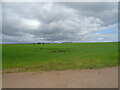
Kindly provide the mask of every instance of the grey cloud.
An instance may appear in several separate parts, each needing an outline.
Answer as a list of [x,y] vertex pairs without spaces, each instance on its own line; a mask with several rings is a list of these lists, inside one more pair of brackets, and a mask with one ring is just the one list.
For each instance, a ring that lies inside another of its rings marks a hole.
[[3,32],[2,30],[3,38],[3,42],[27,42],[54,41],[91,41],[96,40],[94,41],[104,40],[104,38],[109,37],[108,41],[112,39],[116,40],[116,36],[112,35],[101,35],[103,34],[96,35],[95,32],[100,31],[104,29],[108,29],[113,28],[113,26],[117,27],[117,7],[117,3],[91,3],[93,2],[87,3],[80,3],[76,2],[62,3],[42,3],[44,2],[36,3],[14,3],[10,2],[12,3],[3,3]]
[[110,24],[115,22],[116,20],[117,22],[118,17],[117,12],[118,14],[118,3],[114,2],[98,2],[100,3],[96,2],[92,2],[86,3],[87,2],[77,3],[73,2],[75,3],[62,3],[60,4],[64,4],[68,7],[72,7],[73,8],[81,11],[80,14],[82,14],[86,16],[92,16],[98,18],[100,18],[103,22],[104,20],[105,24]]

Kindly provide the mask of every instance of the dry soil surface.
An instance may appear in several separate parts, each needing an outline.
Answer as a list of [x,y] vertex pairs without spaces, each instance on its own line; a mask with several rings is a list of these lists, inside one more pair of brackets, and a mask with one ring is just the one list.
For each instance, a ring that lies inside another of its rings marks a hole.
[[0,90],[2,89],[2,70],[0,70]]
[[3,88],[117,88],[118,86],[118,67],[110,67],[112,68],[96,69],[89,69],[75,70],[71,70],[55,71],[37,72],[26,72],[14,73],[4,74],[2,75],[3,79]]

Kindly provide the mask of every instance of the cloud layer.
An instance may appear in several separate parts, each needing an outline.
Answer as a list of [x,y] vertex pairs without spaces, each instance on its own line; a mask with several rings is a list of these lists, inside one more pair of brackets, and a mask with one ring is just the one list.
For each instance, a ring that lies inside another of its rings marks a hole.
[[117,40],[117,18],[118,20],[117,13],[118,13],[117,8],[117,3],[113,3],[105,2],[107,3],[93,2],[85,2],[87,3],[81,2],[64,2],[60,3],[56,2],[46,2],[48,3],[41,2],[33,3],[35,2],[28,3],[22,2],[16,3],[10,2],[12,3],[2,3],[3,9],[3,23],[2,21],[3,28],[2,30],[3,42],[35,42],[48,41],[52,42],[57,41],[112,41]]

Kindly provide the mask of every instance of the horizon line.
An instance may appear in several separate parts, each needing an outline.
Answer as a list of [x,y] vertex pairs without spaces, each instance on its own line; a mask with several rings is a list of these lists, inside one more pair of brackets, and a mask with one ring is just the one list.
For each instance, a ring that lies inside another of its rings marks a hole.
[[85,43],[94,42],[92,43],[99,42],[120,42],[120,41],[63,41],[61,42],[57,41],[51,42],[45,41],[41,41],[43,42],[0,42],[0,44],[43,44],[52,43],[50,44],[55,43]]

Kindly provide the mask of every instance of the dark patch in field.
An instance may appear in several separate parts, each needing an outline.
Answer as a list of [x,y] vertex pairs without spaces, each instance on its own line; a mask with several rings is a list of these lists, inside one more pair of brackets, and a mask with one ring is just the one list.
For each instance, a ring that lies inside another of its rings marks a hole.
[[64,49],[56,48],[40,48],[40,50],[51,51],[49,52],[59,53],[66,52],[70,52],[70,49],[68,48],[62,48]]
[[58,53],[63,52],[71,52],[67,50],[53,50],[52,52]]

